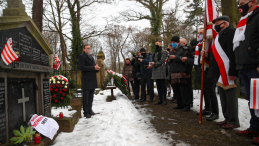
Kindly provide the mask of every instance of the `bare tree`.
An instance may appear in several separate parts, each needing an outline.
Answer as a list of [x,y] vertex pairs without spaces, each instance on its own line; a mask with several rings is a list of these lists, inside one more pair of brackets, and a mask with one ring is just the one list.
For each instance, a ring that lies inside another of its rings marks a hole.
[[132,28],[130,34],[130,39],[132,46],[132,47],[131,51],[135,53],[136,52],[140,50],[142,48],[144,48],[148,51],[146,52],[150,52],[151,50],[150,45],[151,47],[151,30],[150,28],[146,28],[142,29]]

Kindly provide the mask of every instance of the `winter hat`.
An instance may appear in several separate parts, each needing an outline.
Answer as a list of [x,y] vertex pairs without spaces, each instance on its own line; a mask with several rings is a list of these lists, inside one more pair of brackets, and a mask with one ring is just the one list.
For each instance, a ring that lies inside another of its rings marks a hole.
[[146,52],[146,51],[143,47],[142,49],[141,47],[140,52]]
[[172,41],[176,42],[180,42],[180,41],[178,36],[173,36],[171,40],[172,43]]
[[199,43],[196,38],[192,40],[191,40],[190,44],[191,46],[195,46]]

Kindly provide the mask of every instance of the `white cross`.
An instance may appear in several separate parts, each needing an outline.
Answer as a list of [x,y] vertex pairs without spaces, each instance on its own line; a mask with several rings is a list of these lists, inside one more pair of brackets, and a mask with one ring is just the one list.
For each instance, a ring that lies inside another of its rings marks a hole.
[[22,88],[22,98],[20,99],[18,99],[18,104],[21,103],[23,103],[23,120],[26,121],[26,117],[25,106],[25,102],[29,101],[29,97],[25,97],[24,92],[24,88]]

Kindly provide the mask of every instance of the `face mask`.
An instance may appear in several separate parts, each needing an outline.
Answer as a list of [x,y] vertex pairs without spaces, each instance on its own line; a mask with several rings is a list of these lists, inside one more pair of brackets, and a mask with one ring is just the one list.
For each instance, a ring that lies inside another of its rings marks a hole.
[[144,58],[146,55],[146,53],[141,53],[141,54]]
[[203,37],[203,35],[202,34],[198,34],[197,36],[197,40],[198,42],[202,41]]
[[221,27],[221,24],[225,23],[224,22],[218,25],[215,25],[215,30],[219,33],[221,31],[223,27]]
[[129,65],[129,62],[126,62],[127,65]]
[[240,12],[241,12],[241,15],[244,16],[246,15],[250,7],[248,5],[251,1],[243,5],[238,7]]
[[177,43],[172,43],[172,47],[175,48],[178,46]]

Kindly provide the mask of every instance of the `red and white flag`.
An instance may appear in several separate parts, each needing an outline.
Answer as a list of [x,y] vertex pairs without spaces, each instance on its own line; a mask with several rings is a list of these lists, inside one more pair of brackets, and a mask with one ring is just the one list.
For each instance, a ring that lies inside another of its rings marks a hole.
[[259,78],[252,78],[251,80],[250,95],[250,107],[251,109],[255,109],[259,110]]
[[55,60],[52,68],[58,70],[60,66],[60,59],[59,59],[57,54],[55,54]]
[[203,42],[199,42],[196,46],[195,48],[195,52],[194,65],[198,65],[198,60],[199,56],[200,52],[199,54],[199,49],[202,43]]
[[18,57],[14,51],[13,52],[12,42],[12,38],[9,38],[1,54],[1,57],[3,61],[4,61],[6,65],[10,65],[9,64],[17,59],[18,59]]
[[215,37],[215,42],[213,43],[212,50],[214,56],[219,68],[220,73],[220,77],[218,81],[218,82],[225,87],[227,87],[223,89],[229,89],[228,87],[235,85],[234,80],[229,80],[229,73],[230,61],[228,57],[222,48],[218,40],[219,36],[218,34],[216,38]]

